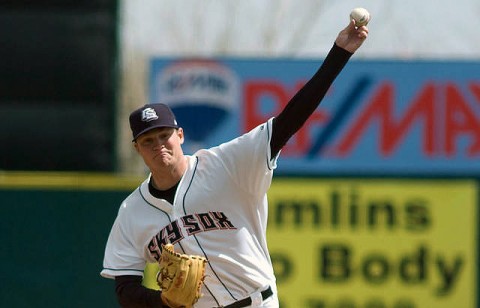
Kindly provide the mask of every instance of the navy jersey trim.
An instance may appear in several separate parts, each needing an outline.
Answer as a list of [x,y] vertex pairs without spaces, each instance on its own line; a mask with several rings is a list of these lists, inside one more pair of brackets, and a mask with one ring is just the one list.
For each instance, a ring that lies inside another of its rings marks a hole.
[[199,160],[197,156],[195,156],[195,165],[192,172],[193,173],[188,185],[182,199],[182,207],[185,215],[187,214],[186,209],[185,201],[186,197],[187,194],[191,186],[196,173],[199,161]]
[[[196,173],[199,161],[199,157],[195,157],[196,159],[194,170],[188,186],[183,196],[182,203],[183,210],[185,215],[187,214],[186,207],[186,202],[185,202],[187,194],[188,193],[191,186]],[[207,262],[208,265],[217,279],[234,300],[237,300],[221,279],[220,279],[218,275],[215,271],[211,263]],[[204,256],[208,261],[208,257],[198,239],[196,235],[193,235],[194,238],[202,252]],[[207,283],[204,283],[205,287],[217,304],[219,306],[221,305],[212,292],[208,287]],[[182,246],[181,247],[184,253],[186,253]]]
[[143,194],[140,188],[141,187],[136,188],[138,189],[140,195],[145,202],[146,203],[150,206],[163,213],[168,217],[170,222],[172,222],[171,219],[170,215],[165,211],[157,207],[148,201]]
[[109,270],[118,272],[123,271],[133,271],[141,273],[145,272],[143,271],[145,270],[131,269],[120,269],[108,268],[104,268],[104,270]]
[[267,168],[270,170],[272,170],[271,165],[270,167],[272,152],[271,145],[269,141],[270,131],[270,126],[267,124],[270,122],[268,122],[264,125],[266,125],[267,137],[266,135],[268,144],[267,146],[270,148],[270,158],[267,152],[267,156],[266,159],[267,161]]

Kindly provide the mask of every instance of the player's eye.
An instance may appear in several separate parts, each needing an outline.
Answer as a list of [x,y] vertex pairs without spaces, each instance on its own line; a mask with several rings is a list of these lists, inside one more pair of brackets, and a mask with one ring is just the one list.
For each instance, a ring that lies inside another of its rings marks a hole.
[[172,136],[174,130],[169,130],[164,132],[160,135],[160,139],[165,140],[166,140],[170,138],[170,136]]
[[153,143],[153,139],[149,138],[147,139],[142,140],[141,145],[147,147],[152,145]]
[[171,133],[165,133],[161,135],[160,138],[164,140],[168,139],[171,135]]

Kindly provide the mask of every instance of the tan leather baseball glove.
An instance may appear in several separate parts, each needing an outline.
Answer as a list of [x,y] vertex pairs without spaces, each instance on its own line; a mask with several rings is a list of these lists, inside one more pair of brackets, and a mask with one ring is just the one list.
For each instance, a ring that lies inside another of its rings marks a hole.
[[159,271],[157,275],[157,282],[162,292],[161,295],[164,303],[173,308],[191,308],[198,300],[202,296],[201,289],[205,275],[206,259],[200,256],[181,254],[175,252],[172,244],[162,245],[162,253],[159,260]]

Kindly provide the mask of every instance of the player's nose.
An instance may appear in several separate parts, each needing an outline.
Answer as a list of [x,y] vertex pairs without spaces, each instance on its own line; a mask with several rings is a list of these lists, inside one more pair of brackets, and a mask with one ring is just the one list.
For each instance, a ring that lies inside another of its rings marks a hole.
[[153,142],[153,147],[151,147],[155,150],[160,149],[163,145],[163,141],[161,139],[157,138],[155,138]]
[[164,145],[166,140],[167,139],[160,137],[154,139],[153,148],[155,150],[160,149],[165,146]]

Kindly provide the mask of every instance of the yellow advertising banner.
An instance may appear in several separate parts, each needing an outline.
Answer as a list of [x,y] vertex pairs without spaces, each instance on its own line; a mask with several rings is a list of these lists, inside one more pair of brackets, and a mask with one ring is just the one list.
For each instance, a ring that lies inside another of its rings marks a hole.
[[269,248],[277,277],[281,307],[350,308],[358,307],[373,308],[383,308],[476,307],[477,274],[476,270],[477,222],[477,187],[474,181],[361,179],[357,180],[275,179],[269,193],[270,209],[268,231]]
[[[477,215],[478,193],[475,181],[463,180],[349,179],[303,179],[275,179],[269,192],[269,221],[267,232],[269,249],[276,274],[281,308],[458,308],[476,308],[477,272]],[[157,289],[154,277],[158,269],[155,265],[149,265],[146,270],[144,285]]]

